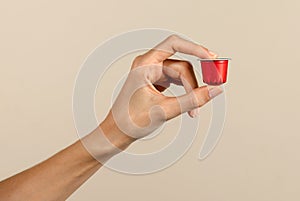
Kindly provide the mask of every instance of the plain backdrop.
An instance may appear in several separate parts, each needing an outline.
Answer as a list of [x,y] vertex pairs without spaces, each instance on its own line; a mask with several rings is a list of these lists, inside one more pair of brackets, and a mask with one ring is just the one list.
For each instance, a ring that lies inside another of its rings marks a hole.
[[[68,0],[64,1],[52,0],[0,1],[0,159],[0,179],[4,179],[45,159],[78,139],[74,125],[72,114],[72,95],[74,83],[81,64],[89,53],[100,43],[114,35],[134,29],[155,27],[173,30],[182,33],[215,51],[221,56],[228,56],[233,58],[226,90],[227,100],[227,116],[222,138],[213,153],[204,161],[197,160],[200,147],[207,129],[211,114],[210,104],[202,108],[200,129],[197,138],[189,152],[172,167],[154,174],[139,176],[132,176],[118,173],[104,168],[96,174],[71,197],[69,201],[124,200],[137,201],[168,200],[179,201],[184,200],[197,201],[201,200],[214,201],[281,201],[286,200],[295,201],[300,199],[300,156],[299,113],[300,91],[298,86],[300,71],[299,64],[300,2],[296,0],[262,0],[242,1],[238,0],[216,1],[163,1],[159,0],[145,1],[132,0],[124,1]],[[115,79],[104,79],[96,95],[98,117],[103,118],[107,112],[112,91],[108,86],[116,85]],[[168,136],[172,137],[178,126],[178,118],[165,125],[165,136],[135,145],[139,149],[151,150],[154,146],[163,146]],[[119,79],[123,72],[128,71],[131,59],[130,55],[112,66],[114,75]]]

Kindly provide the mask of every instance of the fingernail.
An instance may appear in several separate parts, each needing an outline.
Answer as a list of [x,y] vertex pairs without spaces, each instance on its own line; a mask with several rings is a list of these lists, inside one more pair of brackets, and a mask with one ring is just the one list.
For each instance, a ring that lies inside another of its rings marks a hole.
[[211,50],[207,51],[209,52],[209,54],[215,58],[217,57],[217,54],[211,51]]
[[209,87],[209,95],[211,99],[217,96],[223,92],[222,88],[218,86],[213,86],[215,87]]

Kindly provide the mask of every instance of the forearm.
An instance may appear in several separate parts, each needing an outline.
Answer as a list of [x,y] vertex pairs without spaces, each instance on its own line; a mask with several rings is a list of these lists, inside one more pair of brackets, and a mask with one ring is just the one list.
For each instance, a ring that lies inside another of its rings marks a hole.
[[33,167],[10,178],[0,183],[0,200],[5,200],[9,201],[22,200],[64,200],[75,190],[89,177],[101,167],[101,164],[92,158],[85,150],[80,141],[79,141],[53,156],[47,160]]
[[[21,200],[40,201],[65,200],[103,165],[93,157],[86,149],[81,140],[80,140],[43,162],[29,169],[3,181],[0,184],[0,200],[11,201]],[[115,129],[114,124],[106,120],[101,125],[101,130],[105,131],[105,135],[109,140],[112,143],[116,146],[117,150],[113,149],[105,149],[101,147],[101,143],[95,147],[95,150],[97,157],[102,157],[106,160],[116,154],[121,150],[126,148],[133,140],[121,134]],[[85,142],[91,141],[97,145],[97,143],[94,139],[104,134],[98,127],[92,133],[85,137]]]

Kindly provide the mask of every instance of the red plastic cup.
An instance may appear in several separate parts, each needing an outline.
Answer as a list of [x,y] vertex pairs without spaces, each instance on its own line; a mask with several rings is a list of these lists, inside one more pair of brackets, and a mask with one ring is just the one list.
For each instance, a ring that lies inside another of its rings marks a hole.
[[218,58],[214,59],[200,59],[202,72],[203,82],[209,85],[220,85],[226,83],[227,79],[227,74],[229,62],[230,59],[228,58]]

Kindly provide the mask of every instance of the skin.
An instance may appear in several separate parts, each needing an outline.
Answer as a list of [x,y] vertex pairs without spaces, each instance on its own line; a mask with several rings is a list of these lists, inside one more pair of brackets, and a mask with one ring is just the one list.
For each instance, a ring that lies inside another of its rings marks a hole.
[[[152,106],[159,105],[164,113],[163,122],[173,118],[187,111],[192,118],[199,114],[199,108],[223,91],[218,87],[207,88],[207,86],[199,87],[192,67],[189,62],[169,59],[174,53],[179,52],[193,55],[202,58],[214,58],[217,56],[204,47],[181,38],[174,34],[166,39],[156,47],[143,55],[138,56],[132,64],[131,71],[141,66],[154,65],[162,68],[160,71],[151,71],[149,75],[155,77],[150,84],[137,91],[131,98],[128,110],[130,115],[130,119],[136,124],[143,127],[149,124],[149,112],[142,112],[137,108],[143,108],[143,111],[149,111]],[[0,200],[11,201],[27,200],[34,201],[56,201],[65,200],[96,172],[102,167],[102,164],[91,155],[84,146],[80,139],[70,146],[59,152],[50,158],[35,166],[5,180],[0,183]],[[95,147],[95,152],[97,157],[104,157],[108,159],[118,153],[117,149],[121,150],[125,149],[136,140],[149,134],[136,132],[134,136],[119,129],[113,115],[113,107],[102,123],[92,132],[87,136],[87,140],[98,135],[103,135],[116,147],[104,148],[100,145]],[[187,93],[180,97],[166,97],[161,92],[165,90],[172,83],[183,86]],[[138,103],[140,107],[133,107]],[[151,118],[162,118],[157,116]],[[178,105],[180,101],[183,105]]]

